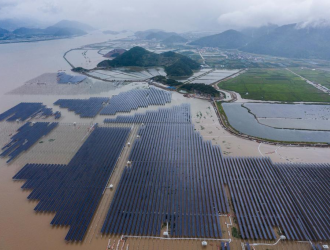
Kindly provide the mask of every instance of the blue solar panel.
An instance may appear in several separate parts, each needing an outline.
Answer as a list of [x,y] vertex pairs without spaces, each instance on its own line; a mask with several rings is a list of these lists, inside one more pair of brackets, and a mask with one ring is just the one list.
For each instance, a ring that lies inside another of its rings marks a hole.
[[109,118],[104,120],[104,123],[187,123],[191,124],[190,105],[186,104],[183,104],[179,106],[175,106],[171,108],[161,108],[157,110],[153,111],[148,111],[143,114],[136,114],[132,116],[118,116],[115,118]]
[[0,121],[7,119],[7,121],[14,121],[18,120],[23,121],[27,120],[28,118],[32,118],[37,116],[46,117],[54,115],[51,108],[46,108],[46,106],[41,103],[21,103],[1,114],[0,115]]
[[6,162],[8,163],[10,162],[23,152],[28,150],[32,146],[42,137],[46,135],[52,131],[56,126],[57,128],[58,123],[38,122],[34,124],[30,123],[27,123],[18,129],[18,133],[17,133],[11,137],[11,141],[2,148],[3,152],[0,155],[2,157],[8,156],[11,158]]
[[142,107],[147,107],[150,105],[164,105],[171,102],[171,93],[151,87],[147,89],[130,90],[132,91],[123,92],[118,95],[113,97],[110,99],[106,97],[83,99],[60,99],[53,104],[58,105],[62,108],[67,108],[71,111],[73,111],[78,114],[82,117],[86,117],[91,118],[96,116],[100,112],[101,115],[114,115],[118,112],[130,112],[131,110],[135,110]]
[[68,165],[58,165],[28,164],[15,175],[12,179],[23,179],[28,181],[21,188],[29,189],[33,189],[28,199],[40,201],[35,208],[35,211],[57,212],[51,223],[53,225],[70,225],[70,229],[65,239],[69,241],[81,241],[84,237],[98,205],[109,178],[114,168],[118,158],[130,132],[130,128],[104,128],[96,127]]
[[118,95],[111,98],[109,104],[103,108],[100,114],[103,115],[114,115],[118,112],[129,112],[132,110],[136,110],[139,108],[145,108],[152,105],[164,105],[171,102],[171,93],[167,91],[162,90],[152,87],[146,89],[140,89],[123,92]]
[[[191,123],[190,105],[184,104],[132,116],[119,116],[114,119],[105,119],[110,123],[140,123],[139,138],[134,141],[129,159],[133,165],[125,168],[102,227],[102,234],[149,235],[159,236],[162,225],[168,224],[171,236],[176,237],[220,238],[222,234],[219,222],[219,213],[229,213],[229,205],[224,186],[228,187],[240,234],[243,239],[272,240],[277,238],[273,228],[279,228],[282,234],[289,240],[310,240],[325,241],[330,239],[330,208],[328,204],[330,197],[330,164],[274,164],[269,158],[237,157],[226,157],[222,155],[220,147],[204,140]],[[66,240],[82,240],[99,202],[106,183],[129,133],[129,128],[96,128],[68,165],[48,165],[28,164],[13,178],[29,180],[22,187],[35,189],[28,198],[41,200],[34,210],[57,212],[52,225],[71,225]],[[3,154],[15,157],[25,148],[27,137],[31,142],[46,130],[45,125],[38,125],[39,131],[29,132],[33,126],[28,123],[19,129],[19,136],[13,136],[12,142],[5,147]],[[76,110],[90,114],[94,109],[80,105],[72,105]],[[220,248],[229,249],[229,245],[222,244]],[[42,107],[44,113],[49,113],[49,109]]]
[[[111,206],[102,230],[103,233],[120,234],[151,235],[159,235],[161,223],[168,221],[171,225],[171,233],[176,236],[205,237],[212,237],[216,236],[217,219],[212,217],[215,207],[218,212],[226,212],[228,203],[225,196],[222,192],[224,183],[228,185],[241,236],[245,239],[263,239],[272,240],[276,238],[273,228],[279,228],[288,240],[330,240],[330,208],[326,201],[330,199],[330,164],[319,165],[285,164],[274,164],[267,158],[223,157],[219,148],[203,141],[199,134],[195,132],[191,123],[189,105],[182,105],[166,109],[161,109],[131,116],[119,116],[114,119],[104,119],[108,123],[144,123],[139,133],[141,137],[135,141],[130,157],[133,167],[128,167],[122,177],[122,181]],[[214,184],[208,187],[215,175]],[[154,198],[159,206],[153,206]],[[151,223],[157,228],[150,230]],[[193,195],[189,194],[188,190],[192,190]]]
[[94,98],[84,99],[60,99],[54,103],[54,105],[58,105],[62,108],[67,108],[70,110],[68,111],[73,111],[81,117],[84,118],[92,118],[96,116],[100,111],[105,104],[109,102],[109,98],[97,97],[92,97]]
[[219,213],[229,213],[229,206],[223,186],[223,181],[219,176],[221,157],[220,148],[204,141],[199,133],[195,132],[194,127],[190,122],[190,105],[182,105],[176,107],[149,112],[144,115],[140,115],[138,119],[127,117],[125,118],[128,123],[139,121],[144,123],[139,132],[140,138],[135,140],[129,160],[132,162],[132,166],[125,169],[101,231],[106,234],[152,235],[159,236],[163,224],[169,224],[171,237],[206,237],[217,238],[222,236],[219,220]]

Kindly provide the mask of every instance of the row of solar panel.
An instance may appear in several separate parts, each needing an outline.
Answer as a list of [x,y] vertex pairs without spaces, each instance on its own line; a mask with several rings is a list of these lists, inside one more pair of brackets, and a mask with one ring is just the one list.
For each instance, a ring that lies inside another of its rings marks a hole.
[[221,162],[221,152],[219,147],[212,146],[210,142],[205,142],[199,134],[194,131],[194,127],[190,124],[148,124],[142,127],[139,133],[140,137],[134,144],[130,158],[133,163],[132,168],[126,168],[119,185],[102,229],[104,234],[160,235],[162,224],[169,223],[171,235],[177,237],[206,237],[217,238],[222,236],[220,225],[219,213],[229,213],[229,206],[223,186],[223,180],[216,178],[219,174],[219,166],[217,162]]
[[[7,119],[7,121],[14,121],[18,120],[23,121],[27,120],[28,118],[41,117],[48,117],[54,115],[52,109],[47,107],[41,103],[21,103],[1,114],[0,115],[0,121]],[[60,118],[60,112],[56,112],[55,118],[58,119]]]
[[111,98],[110,103],[101,111],[100,115],[114,115],[118,112],[129,112],[136,109],[144,107],[145,108],[152,105],[164,105],[171,102],[171,93],[169,92],[152,87],[146,89],[131,90],[126,92],[123,92]]
[[147,107],[151,105],[164,105],[171,102],[171,93],[151,87],[147,89],[136,89],[121,93],[111,98],[100,98],[78,99],[61,99],[55,102],[54,105],[58,105],[62,108],[68,108],[69,110],[74,112],[82,117],[87,117],[91,118],[96,116],[100,112],[101,115],[114,115],[118,112],[129,112],[143,107]]
[[[305,167],[299,164],[290,165],[286,164],[279,166],[274,164],[267,158],[223,158],[224,164],[222,170],[230,189],[232,199],[242,238],[263,239],[275,238],[274,227],[278,227],[288,240],[330,240],[330,223],[329,216],[330,210],[328,204],[323,202],[329,198],[330,191],[328,182],[330,175],[330,165],[323,165],[318,167],[311,165]],[[299,178],[294,169],[305,172],[310,172],[304,174],[304,178]],[[317,175],[318,182],[315,181]]]
[[[197,237],[221,237],[218,213],[227,213],[229,208],[224,185],[228,185],[234,209],[242,238],[261,239],[276,239],[273,227],[278,227],[287,239],[304,240],[329,240],[329,207],[327,203],[330,192],[329,187],[330,165],[302,165],[274,164],[267,158],[239,158],[223,157],[220,148],[204,141],[190,123],[190,109],[189,104],[169,109],[161,109],[150,117],[159,117],[160,113],[170,113],[162,116],[164,123],[156,123],[154,118],[143,118],[144,123],[139,132],[140,138],[135,141],[129,158],[132,162],[132,167],[127,167],[124,171],[102,228],[102,232],[108,234],[160,235],[161,225],[168,222],[172,236]],[[35,189],[28,198],[41,200],[35,210],[39,211],[58,211],[51,224],[62,225],[71,225],[66,240],[82,240],[101,196],[105,183],[112,171],[111,163],[114,159],[119,146],[122,142],[116,141],[115,135],[99,132],[95,136],[94,131],[67,167],[59,166],[51,173],[40,171],[34,171],[32,167],[26,167],[27,173],[34,176],[27,178],[18,178],[31,180],[26,187]],[[170,118],[179,110],[186,123]],[[116,128],[113,134],[119,135],[122,128]],[[109,128],[97,128],[98,132]],[[24,125],[20,130],[24,131]]]
[[51,223],[53,225],[70,225],[70,229],[65,239],[69,241],[82,241],[101,198],[109,177],[113,170],[130,132],[130,128],[104,128],[96,127],[82,146],[71,160],[68,165],[50,165],[28,164],[12,178],[17,179],[26,179],[27,181],[21,188],[33,189],[28,199],[40,201],[34,210],[38,212],[44,211],[57,212]]
[[[206,142],[192,132],[194,127],[190,124],[177,124],[168,116],[163,116],[163,124],[155,123],[154,117],[159,117],[162,110],[142,115],[138,120],[133,116],[118,117],[109,121],[112,122],[128,123],[142,121],[146,124],[140,131],[141,138],[134,143],[130,158],[133,167],[126,170],[122,178],[121,188],[116,189],[118,193],[109,211],[107,219],[102,230],[106,233],[144,233],[156,235],[160,232],[149,226],[166,221],[171,222],[175,221],[175,228],[171,228],[178,235],[201,236],[197,230],[187,231],[185,220],[192,214],[203,217],[190,222],[193,227],[205,219],[204,214],[205,210],[201,213],[192,206],[192,212],[187,214],[181,214],[182,208],[187,203],[178,206],[175,202],[180,201],[180,196],[181,187],[175,186],[176,183],[185,182],[179,177],[188,178],[192,175],[195,181],[200,180],[210,175],[196,172],[195,168],[199,169],[199,164],[210,166],[215,166],[220,173],[214,172],[220,182],[228,185],[242,238],[259,239],[275,239],[276,235],[273,228],[278,227],[283,234],[290,240],[330,240],[330,234],[329,206],[326,201],[330,199],[329,181],[330,175],[330,165],[275,165],[267,158],[243,158],[219,157],[209,165],[207,155],[212,154],[214,146],[203,147]],[[156,210],[151,210],[142,197],[136,201],[141,206],[136,208],[126,193],[119,193],[133,183],[143,183],[143,178],[153,173],[149,166],[149,163],[164,170],[159,170],[165,181],[157,180],[151,186],[141,187],[144,193],[151,187],[154,193],[160,194],[149,200],[157,199],[156,204],[162,204],[163,208],[156,207]],[[137,232],[132,229],[123,228],[119,225],[135,223],[137,214],[147,216],[147,224],[137,224],[142,231]],[[216,200],[222,192],[209,192],[206,200],[197,199],[198,205],[207,204],[208,199]],[[163,192],[167,198],[166,206],[161,202]],[[212,221],[203,221],[208,227],[212,228]],[[165,183],[169,183],[167,193],[164,187]],[[191,196],[184,192],[184,200]],[[222,204],[227,204],[227,201],[223,199],[218,207]],[[181,170],[187,165],[189,166],[188,170]],[[159,222],[153,222],[155,215]],[[127,209],[127,204],[131,204],[132,208]],[[170,114],[175,109],[167,109]],[[139,175],[134,176],[137,168]],[[120,199],[125,199],[121,206]],[[191,126],[190,130],[183,127]],[[174,211],[171,201],[175,204]],[[174,190],[169,187],[174,185]],[[168,177],[166,170],[170,173]],[[219,190],[223,188],[220,184]],[[186,131],[190,131],[187,136]],[[175,213],[175,218],[171,218]]]
[[175,106],[171,108],[161,108],[155,111],[148,111],[144,114],[136,114],[132,116],[118,116],[115,118],[108,118],[104,120],[104,123],[165,123],[191,123],[190,109],[190,105],[186,104],[183,104],[179,106]]
[[70,110],[68,111],[73,111],[81,117],[87,118],[92,118],[96,116],[100,111],[103,107],[103,106],[109,102],[109,98],[97,97],[92,97],[94,98],[84,99],[60,99],[55,102],[54,105],[58,105],[62,108],[67,108]]
[[307,236],[311,235],[311,239],[330,240],[330,206],[328,202],[330,199],[330,164],[275,164],[275,170],[279,175],[284,183],[294,203],[299,208],[307,228],[310,229],[306,232]]
[[58,126],[58,123],[37,122],[33,124],[29,122],[24,125],[18,129],[18,133],[17,133],[11,137],[11,141],[2,148],[3,152],[0,155],[2,157],[8,156],[10,157],[7,163],[11,162],[14,159],[23,152],[26,151],[33,145],[42,137],[46,135],[51,132],[54,128]]

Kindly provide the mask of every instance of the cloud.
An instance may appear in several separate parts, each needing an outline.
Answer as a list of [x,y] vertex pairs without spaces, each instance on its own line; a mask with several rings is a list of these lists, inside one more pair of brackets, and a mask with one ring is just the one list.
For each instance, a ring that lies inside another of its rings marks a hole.
[[213,0],[138,0],[63,0],[0,0],[0,18],[33,18],[48,22],[56,22],[62,19],[71,19],[88,23],[96,27],[116,30],[125,29],[136,30],[140,29],[157,28],[174,31],[199,30],[223,30],[229,28],[234,28],[238,29],[243,27],[260,26],[269,23],[283,24],[299,22],[304,22],[323,18],[329,21],[328,12],[330,5],[330,0]]
[[[246,6],[246,4],[240,8],[230,11],[219,16],[218,22],[224,26],[229,27],[256,27],[264,25],[268,23],[273,23],[281,25],[293,23],[308,22],[314,22],[320,19],[330,19],[329,13],[330,1],[326,0],[266,0],[264,1],[255,1]],[[246,2],[252,2],[251,0]]]

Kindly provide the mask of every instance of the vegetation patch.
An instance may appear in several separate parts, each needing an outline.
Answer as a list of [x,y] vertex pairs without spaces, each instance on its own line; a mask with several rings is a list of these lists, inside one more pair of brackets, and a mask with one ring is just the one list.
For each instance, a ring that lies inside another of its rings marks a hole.
[[169,79],[164,76],[160,75],[156,76],[150,79],[156,82],[171,86],[178,86],[182,84],[182,83],[173,79]]
[[219,92],[215,89],[212,86],[200,83],[195,83],[197,84],[185,84],[181,86],[179,90],[184,90],[191,93],[195,93],[203,95],[209,95],[213,97],[217,97],[219,96]]
[[80,73],[87,72],[88,72],[88,70],[82,67],[78,67],[71,69],[71,71]]
[[320,84],[330,89],[330,72],[325,71],[317,69],[317,70],[306,68],[292,68],[289,70],[291,70],[297,74],[315,83]]
[[247,72],[229,80],[218,83],[219,88],[226,90],[234,91],[240,94],[242,98],[256,100],[274,101],[293,102],[298,102],[302,101],[309,102],[330,102],[330,96],[309,84],[304,80],[285,69],[249,69]]
[[236,227],[232,227],[232,228],[231,232],[233,237],[240,239],[241,238],[241,234],[240,236],[238,229]]

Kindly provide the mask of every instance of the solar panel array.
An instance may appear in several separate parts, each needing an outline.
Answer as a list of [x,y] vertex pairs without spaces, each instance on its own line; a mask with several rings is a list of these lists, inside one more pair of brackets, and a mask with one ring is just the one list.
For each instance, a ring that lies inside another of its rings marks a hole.
[[283,181],[288,192],[295,205],[299,208],[301,219],[304,223],[306,228],[308,229],[305,234],[312,239],[323,240],[330,240],[330,207],[329,203],[330,197],[330,164],[276,164],[276,170]]
[[59,72],[57,75],[57,83],[60,84],[74,84],[79,83],[86,79],[88,77],[84,76],[75,76],[69,75],[64,72]]
[[109,118],[104,120],[104,123],[187,123],[191,124],[190,105],[188,104],[182,104],[182,105],[169,108],[161,108],[157,110],[153,111],[147,111],[143,114],[136,114],[132,116],[118,116],[115,118]]
[[[139,132],[140,138],[136,139],[129,160],[133,162],[131,167],[126,167],[102,228],[102,233],[111,234],[160,235],[162,225],[169,223],[171,237],[208,237],[217,238],[222,236],[219,217],[219,213],[229,213],[229,207],[224,188],[224,181],[220,176],[221,152],[220,147],[212,146],[211,142],[204,141],[199,133],[195,132],[193,126],[186,121],[182,123],[173,121],[156,123],[152,120],[141,128]],[[190,118],[190,110],[186,104],[182,106],[167,110],[172,112],[178,108],[184,108]]]
[[51,132],[54,128],[58,126],[58,123],[38,122],[33,124],[29,122],[24,125],[18,129],[18,133],[17,133],[11,137],[11,141],[2,148],[3,152],[0,155],[2,157],[8,156],[10,157],[7,163],[9,163],[23,152],[26,151],[33,145],[42,137],[46,135]]
[[136,89],[121,93],[111,98],[109,104],[101,111],[100,115],[114,115],[118,112],[130,112],[131,110],[135,110],[139,108],[145,108],[151,105],[164,105],[171,102],[171,93],[169,92],[152,87],[146,89]]
[[[229,212],[229,204],[224,186],[227,184],[242,239],[264,239],[271,240],[276,238],[274,228],[278,227],[288,240],[330,240],[330,207],[328,203],[330,199],[330,164],[273,164],[269,158],[224,157],[219,146],[213,146],[210,141],[204,141],[191,123],[190,107],[187,103],[179,106],[128,116],[119,116],[115,119],[105,119],[111,123],[143,123],[140,129],[138,138],[134,141],[129,159],[133,164],[125,168],[101,230],[105,234],[150,235],[159,236],[163,226],[169,225],[171,237],[184,237],[217,238],[222,236],[219,214]],[[40,200],[35,210],[57,212],[51,224],[56,225],[71,225],[65,240],[82,240],[85,234],[100,200],[107,181],[111,174],[129,133],[130,128],[104,128],[96,127],[92,133],[68,165],[49,165],[27,164],[13,179],[28,179],[22,188],[34,189],[28,198]],[[8,155],[14,157],[34,140],[50,127],[58,124],[39,123],[32,125],[28,123],[19,129],[19,133],[14,136],[1,155]]]
[[300,164],[289,165],[283,164],[274,165],[269,158],[237,158],[225,157],[222,171],[226,178],[226,182],[229,186],[232,200],[242,238],[259,239],[276,239],[273,229],[275,227],[279,227],[288,240],[330,240],[330,233],[329,206],[325,201],[329,199],[330,193],[329,185],[330,169],[330,165],[313,166],[309,165],[305,166]]
[[221,242],[221,250],[230,250],[230,242]]
[[96,116],[100,111],[103,107],[104,104],[109,102],[109,98],[99,97],[92,97],[94,98],[84,99],[60,99],[55,102],[54,105],[58,105],[62,108],[67,108],[70,110],[68,111],[73,111],[81,117],[88,118],[92,118]]
[[52,109],[47,107],[41,103],[21,103],[1,114],[0,115],[0,121],[7,119],[6,121],[14,121],[18,120],[23,121],[27,120],[29,118],[33,118],[37,116],[44,117],[52,116],[53,114]]
[[54,115],[55,119],[59,119],[61,116],[61,112],[57,111],[54,113]]
[[[228,185],[241,236],[245,239],[266,239],[271,240],[276,238],[274,228],[278,227],[288,240],[330,240],[330,234],[329,206],[327,202],[330,197],[330,165],[294,165],[280,164],[274,165],[269,158],[259,158],[223,157],[219,148],[203,141],[199,134],[195,132],[190,122],[190,112],[189,105],[183,105],[167,109],[161,109],[134,116],[120,116],[115,119],[106,119],[105,122],[116,123],[144,123],[140,131],[140,138],[134,142],[130,159],[132,166],[126,168],[108,213],[102,229],[104,234],[160,235],[160,225],[166,222],[170,222],[171,234],[175,236],[204,237],[216,237],[221,235],[216,214],[228,212],[227,199],[223,190],[223,184]],[[172,119],[177,114],[183,120]]]
[[288,239],[302,239],[303,237],[297,210],[291,203],[290,198],[284,188],[279,177],[274,173],[272,164],[268,158],[237,158],[225,157],[223,171],[230,189],[231,196],[239,227],[242,238],[259,239],[276,239],[273,227],[277,226],[281,227]]
[[130,128],[106,128],[96,127],[72,159],[68,165],[52,165],[28,164],[12,178],[15,179],[26,179],[27,181],[21,188],[33,189],[28,199],[40,201],[34,210],[38,212],[44,211],[57,213],[51,223],[53,225],[70,225],[70,229],[65,239],[69,241],[82,241],[99,203],[108,180],[114,168],[121,151],[124,146],[130,132]]
[[321,247],[321,245],[317,244],[316,245],[312,244],[312,249],[315,250],[322,250],[325,248]]
[[118,112],[130,112],[131,110],[135,110],[142,107],[147,107],[151,105],[164,105],[171,102],[171,93],[166,91],[161,90],[151,87],[147,89],[137,89],[121,93],[111,98],[101,97],[95,97],[87,99],[60,99],[53,104],[58,105],[62,108],[67,108],[71,111],[73,111],[82,117],[94,118],[100,111],[100,115],[114,115]]

